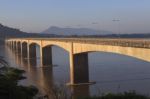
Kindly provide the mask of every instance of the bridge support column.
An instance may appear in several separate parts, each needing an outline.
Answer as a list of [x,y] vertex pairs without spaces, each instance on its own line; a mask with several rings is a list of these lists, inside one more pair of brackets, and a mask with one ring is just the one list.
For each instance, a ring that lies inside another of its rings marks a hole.
[[28,58],[28,47],[26,43],[22,43],[22,57],[24,58]]
[[15,52],[16,50],[16,43],[15,41],[13,46],[15,46],[13,48]]
[[70,76],[71,78],[70,81],[71,79],[70,84],[73,85],[88,84],[89,82],[89,74],[88,59],[88,53],[82,53],[80,54],[70,55],[70,70],[71,76]]
[[40,66],[43,67],[43,51],[42,44],[41,42],[40,49]]
[[52,66],[52,47],[50,46],[48,47],[46,47],[42,49],[42,61],[43,63],[42,62],[43,66]]
[[31,45],[33,44],[29,45],[28,46],[28,59],[30,63],[30,65],[35,66],[36,66],[36,61],[37,63],[36,59],[37,61],[36,54],[36,45],[35,44]]
[[10,46],[9,46],[11,50],[12,48],[12,41],[10,41]]
[[12,45],[12,51],[16,50],[15,49],[15,44],[13,40]]
[[11,42],[9,40],[9,48],[11,48]]
[[19,52],[18,51],[18,46],[16,41],[15,46],[15,53]]
[[12,42],[12,49],[13,51],[15,47],[14,42],[13,40]]
[[30,53],[29,43],[27,43],[27,57],[28,61],[30,57],[29,51]]
[[18,55],[21,55],[21,43],[18,43],[17,46],[18,48],[17,49]]
[[36,45],[30,45],[29,48],[29,58],[31,59],[35,59],[36,57]]
[[20,54],[22,58],[23,49],[22,48],[22,41],[20,44]]
[[10,46],[9,44],[10,50],[12,48],[12,44],[10,40]]

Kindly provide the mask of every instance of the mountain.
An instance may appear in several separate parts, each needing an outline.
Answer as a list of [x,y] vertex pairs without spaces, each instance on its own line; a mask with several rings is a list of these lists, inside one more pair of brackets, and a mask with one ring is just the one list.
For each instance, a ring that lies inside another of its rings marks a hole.
[[11,36],[15,36],[24,34],[26,32],[23,32],[18,29],[11,28],[3,25],[1,23],[0,26],[0,33],[1,37],[0,35],[1,38],[5,37],[9,36],[7,37]]
[[14,37],[12,38],[23,37],[54,37],[55,35],[46,34],[34,33],[30,33],[24,32],[18,29],[13,28],[6,26],[5,26],[1,24],[0,25],[0,39],[10,38]]
[[107,31],[103,31],[97,30],[86,28],[62,28],[54,26],[51,27],[41,33],[48,34],[63,35],[101,35],[106,34],[104,35],[109,34],[115,34],[113,32]]

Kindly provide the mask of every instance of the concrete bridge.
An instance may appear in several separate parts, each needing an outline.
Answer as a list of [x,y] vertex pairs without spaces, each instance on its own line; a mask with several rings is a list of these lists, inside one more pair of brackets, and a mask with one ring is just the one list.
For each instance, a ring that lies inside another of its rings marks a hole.
[[11,39],[8,39],[6,40],[6,44],[12,49],[19,52],[21,55],[21,56],[29,58],[29,59],[36,58],[36,45],[39,45],[40,49],[40,54],[41,66],[53,65],[52,64],[52,46],[56,46],[60,47],[64,49],[69,53],[70,69],[70,84],[72,85],[89,83],[89,78],[88,59],[88,53],[93,52],[97,52],[97,51],[114,53],[121,54],[133,57],[146,61],[150,62],[150,40],[146,39],[106,39],[86,38],[15,38]]

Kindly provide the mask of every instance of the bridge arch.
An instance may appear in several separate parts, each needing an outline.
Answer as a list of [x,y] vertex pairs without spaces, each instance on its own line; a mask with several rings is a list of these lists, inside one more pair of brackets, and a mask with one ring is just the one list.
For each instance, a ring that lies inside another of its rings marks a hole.
[[38,43],[34,42],[29,42],[29,44],[28,42],[29,46],[37,45],[38,46],[42,46]]
[[32,42],[33,43],[29,43],[28,48],[29,46],[29,57],[30,59],[34,59],[37,58],[37,50],[36,50],[38,45],[39,48],[40,46],[40,45],[36,43]]
[[43,41],[42,46],[43,48],[47,46],[56,46],[61,48],[67,51],[68,52],[70,52],[71,46],[71,44],[70,43],[62,42],[48,41]]
[[95,52],[105,52],[119,54],[128,56],[136,58],[141,60],[150,62],[150,55],[149,57],[150,53],[150,50],[148,49],[142,48],[126,47],[117,46],[103,45],[98,45],[100,46],[89,44],[84,44],[86,45],[81,45],[81,47],[77,49],[75,45],[74,52],[74,54],[86,53]]
[[43,57],[42,55],[43,60],[42,58],[43,62],[44,67],[45,66],[49,65],[53,65],[53,57],[52,59],[53,55],[52,52],[53,48],[51,47],[57,47],[62,50],[68,53],[69,53],[68,50],[61,47],[53,44],[48,44],[50,45],[47,45],[43,47],[42,48],[42,53]]
[[30,42],[29,44],[28,42],[28,56],[30,63],[30,65],[35,66],[36,66],[38,61],[37,62],[37,58],[41,57],[39,56],[40,54],[40,45],[38,43],[34,42]]
[[46,48],[55,46],[60,48],[68,52],[67,48],[63,47],[59,45],[54,44],[50,44],[42,47],[43,49]]
[[22,41],[22,45],[24,43],[29,43],[26,41]]

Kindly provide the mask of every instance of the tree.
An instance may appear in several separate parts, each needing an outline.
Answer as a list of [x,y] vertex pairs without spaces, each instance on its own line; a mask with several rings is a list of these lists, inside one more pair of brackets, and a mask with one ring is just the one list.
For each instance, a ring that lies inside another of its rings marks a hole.
[[34,96],[38,93],[38,89],[36,87],[32,86],[26,86],[18,85],[18,81],[25,79],[25,76],[24,78],[23,73],[25,73],[25,71],[24,70],[20,70],[15,68],[9,67],[7,63],[3,58],[4,57],[0,57],[0,99],[33,99]]

